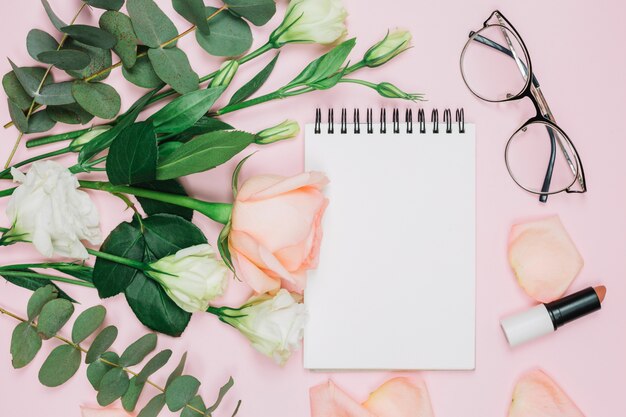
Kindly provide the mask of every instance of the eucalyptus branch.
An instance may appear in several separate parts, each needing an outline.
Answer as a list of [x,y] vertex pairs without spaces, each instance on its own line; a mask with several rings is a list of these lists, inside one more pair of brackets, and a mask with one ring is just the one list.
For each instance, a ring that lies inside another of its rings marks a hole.
[[[24,132],[19,131],[18,137],[6,162],[4,166],[5,169],[9,167],[14,156],[17,151],[21,142],[22,137],[24,136]],[[46,70],[43,77],[39,84],[35,93],[35,97],[40,92],[45,82],[53,67],[53,65],[49,65]],[[78,18],[80,14],[87,5],[88,3],[82,2],[81,6],[71,21],[70,25],[74,24]],[[26,117],[27,122],[33,113],[36,105],[35,99],[34,97],[27,112]],[[57,48],[57,51],[61,49],[64,45],[69,36],[68,34],[64,34]]]

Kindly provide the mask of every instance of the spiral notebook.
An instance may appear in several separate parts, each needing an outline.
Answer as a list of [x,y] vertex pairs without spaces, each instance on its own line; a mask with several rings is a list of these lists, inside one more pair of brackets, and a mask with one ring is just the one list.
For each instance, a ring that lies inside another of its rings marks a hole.
[[326,192],[330,202],[323,223],[324,230],[319,267],[309,275],[305,297],[309,315],[304,344],[304,365],[306,369],[329,370],[411,370],[424,369],[469,370],[475,367],[475,126],[465,123],[462,110],[456,110],[454,121],[450,110],[445,110],[440,123],[438,110],[433,111],[430,123],[426,123],[424,111],[420,110],[414,120],[412,109],[401,116],[398,110],[393,110],[390,123],[383,108],[378,121],[369,109],[362,124],[359,111],[350,112],[351,124],[346,110],[335,120],[331,109],[325,124],[320,109],[316,114],[316,123],[306,127],[305,152],[306,170],[324,171],[331,180]]

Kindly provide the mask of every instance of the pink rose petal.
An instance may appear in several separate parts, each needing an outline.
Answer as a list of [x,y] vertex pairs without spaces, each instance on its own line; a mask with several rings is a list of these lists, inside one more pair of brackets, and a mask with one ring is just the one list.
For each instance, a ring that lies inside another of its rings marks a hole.
[[130,417],[131,415],[122,409],[108,408],[109,409],[99,408],[93,408],[85,407],[81,406],[81,411],[82,417]]
[[585,417],[582,412],[551,378],[541,371],[535,370],[524,375],[518,382],[515,388],[511,405],[509,411],[508,417]]
[[509,261],[520,285],[528,295],[540,302],[550,302],[562,296],[583,267],[583,260],[581,256],[557,215],[540,220],[516,225],[511,228],[509,243]]
[[407,378],[394,378],[382,385],[375,391],[370,396],[368,400],[363,404],[366,408],[378,417],[434,417],[430,399],[425,383],[421,379],[416,382],[411,381]]
[[310,393],[311,417],[377,417],[355,401],[337,387],[331,380],[327,382],[311,388]]

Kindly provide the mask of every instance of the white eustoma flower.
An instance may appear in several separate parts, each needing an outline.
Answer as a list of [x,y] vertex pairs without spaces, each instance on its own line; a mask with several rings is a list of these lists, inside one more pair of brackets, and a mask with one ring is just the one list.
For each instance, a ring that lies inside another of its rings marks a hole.
[[270,43],[275,47],[279,47],[287,43],[317,43],[326,45],[335,43],[341,40],[347,33],[345,22],[347,12],[343,5],[341,0],[291,0],[286,13],[285,18],[278,28],[270,35]]
[[221,319],[241,331],[250,341],[253,347],[262,353],[274,359],[278,364],[283,365],[289,358],[293,352],[299,348],[303,336],[307,315],[305,306],[297,300],[286,289],[281,289],[275,296],[263,295],[251,300],[239,310],[230,309],[224,310]]
[[210,245],[202,244],[179,250],[176,254],[168,256],[149,265],[155,271],[147,271],[148,275],[160,283],[170,298],[181,308],[189,313],[206,311],[209,306],[210,301],[222,295],[227,286],[229,271],[224,262],[216,257],[216,253]]
[[12,221],[12,228],[4,237],[15,237],[15,240],[30,241],[43,256],[51,257],[55,254],[72,258],[83,259],[88,258],[88,252],[80,241],[85,240],[97,245],[103,241],[99,225],[99,214],[88,194],[80,190],[78,180],[63,166],[53,161],[38,161],[33,164],[26,175],[13,167],[11,171],[14,181],[20,183],[11,197],[6,210],[8,218]]
[[384,64],[409,48],[412,38],[411,33],[405,30],[394,30],[386,35],[384,39],[373,46],[364,55],[363,62],[369,67],[376,67]]

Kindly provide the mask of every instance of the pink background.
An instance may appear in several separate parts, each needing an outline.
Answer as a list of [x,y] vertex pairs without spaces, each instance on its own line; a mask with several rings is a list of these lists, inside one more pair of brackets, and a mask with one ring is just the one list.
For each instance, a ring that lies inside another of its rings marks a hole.
[[[368,80],[394,82],[408,91],[427,93],[425,108],[465,107],[467,120],[478,125],[478,214],[477,367],[475,372],[424,372],[437,417],[505,416],[515,381],[524,372],[538,366],[553,376],[588,416],[614,416],[623,410],[623,389],[626,385],[626,334],[622,325],[626,312],[626,268],[621,260],[626,252],[626,199],[624,195],[624,154],[623,98],[626,94],[626,64],[621,43],[626,36],[623,20],[624,8],[619,1],[588,2],[552,1],[507,2],[501,9],[523,35],[546,96],[560,125],[568,132],[583,158],[589,187],[588,195],[558,195],[544,205],[515,186],[505,170],[503,155],[506,138],[533,113],[528,101],[501,105],[479,102],[465,87],[459,74],[458,58],[470,29],[478,29],[499,1],[437,1],[389,0],[383,3],[344,0],[350,15],[348,22],[351,35],[359,37],[353,61],[389,28],[404,27],[413,31],[415,47],[388,66],[358,74]],[[196,314],[180,340],[161,336],[158,349],[173,348],[176,361],[183,351],[189,351],[188,370],[203,382],[201,391],[208,403],[231,374],[237,383],[216,415],[229,417],[237,399],[244,400],[240,416],[309,416],[308,388],[331,377],[359,401],[393,374],[389,373],[315,373],[303,371],[301,353],[297,353],[283,369],[254,351],[240,335],[208,315]],[[506,344],[498,325],[499,317],[528,307],[533,303],[518,287],[505,257],[509,227],[519,220],[558,213],[584,257],[586,265],[571,290],[604,283],[609,291],[603,311],[563,329],[552,336],[512,351]],[[15,321],[0,316],[0,410],[2,415],[65,417],[79,416],[79,405],[95,405],[95,393],[86,379],[84,366],[70,382],[56,389],[45,388],[37,382],[37,370],[56,341],[48,342],[33,363],[25,369],[13,370],[10,365],[9,340]],[[405,107],[405,103],[387,101],[356,85],[342,85],[335,89],[236,113],[224,119],[242,129],[256,131],[289,117],[304,123],[312,121],[314,107],[393,106]],[[53,31],[38,1],[12,2],[0,16],[0,35],[4,41],[3,53],[20,65],[33,65],[25,50],[25,37],[31,26]],[[243,177],[264,172],[295,174],[302,169],[302,137],[290,142],[263,148],[244,169]],[[237,160],[217,170],[184,179],[192,194],[208,200],[228,201],[228,178]],[[264,91],[280,86],[297,73],[304,63],[323,50],[316,46],[291,46],[285,47],[276,71]],[[120,341],[115,345],[118,352],[146,329],[139,324],[121,296],[104,301],[109,311],[107,322],[120,326]],[[104,233],[131,216],[117,199],[101,194],[92,194],[101,210]],[[180,43],[190,53],[193,66],[201,75],[211,72],[219,62],[200,50],[191,36]],[[0,306],[23,314],[29,293],[3,282]],[[40,259],[28,245],[0,249],[2,264]],[[141,91],[125,82],[118,71],[109,79],[121,89],[126,107]],[[95,292],[66,286],[67,291],[83,303],[78,310],[99,302]],[[241,84],[267,63],[269,55],[242,67],[236,84]],[[225,303],[237,304],[250,295],[246,287],[233,281]],[[79,5],[78,1],[51,1],[58,14],[68,21]],[[1,131],[0,160],[4,161],[17,133],[14,129]],[[279,14],[266,28],[254,29],[258,45],[280,21],[285,2],[279,0]],[[196,223],[213,239],[218,228],[197,214]],[[158,0],[171,17],[175,15],[168,0]],[[88,10],[79,21],[93,22],[95,17]],[[34,154],[21,149],[17,161]],[[162,384],[167,374],[161,371],[154,379]],[[189,25],[177,17],[178,28],[186,29]],[[7,118],[6,104],[2,101],[0,114]],[[10,68],[7,62],[1,65],[3,74]],[[8,226],[2,213],[0,225]],[[3,213],[7,200],[0,202]]]

